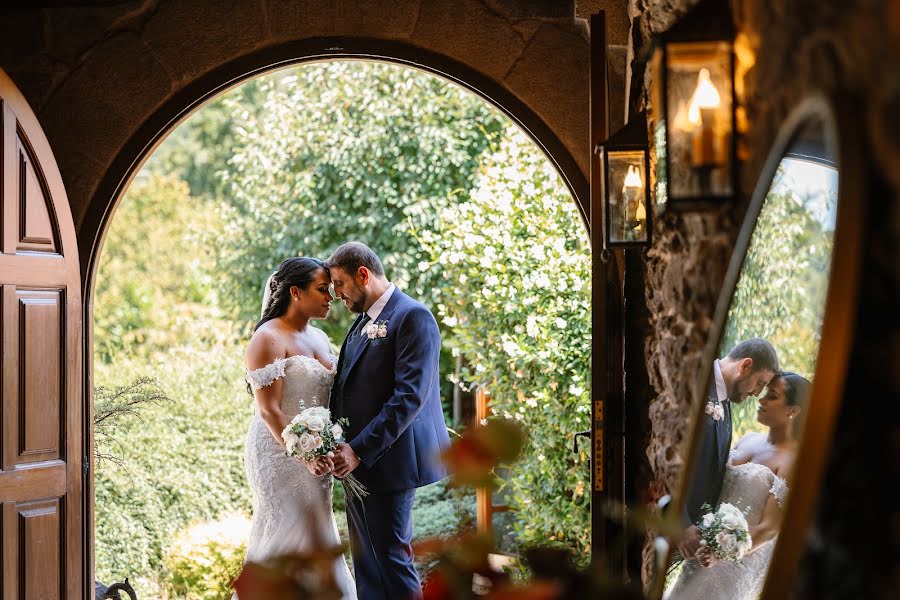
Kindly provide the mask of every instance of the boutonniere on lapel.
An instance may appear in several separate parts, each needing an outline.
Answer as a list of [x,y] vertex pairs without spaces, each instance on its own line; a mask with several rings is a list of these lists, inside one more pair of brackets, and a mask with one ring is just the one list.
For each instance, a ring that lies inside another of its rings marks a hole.
[[364,331],[369,340],[387,337],[387,320],[382,320],[380,321],[374,321],[366,325]]
[[710,416],[711,416],[714,421],[718,421],[724,419],[724,409],[718,399],[714,399],[710,397],[706,405],[705,409],[705,413]]

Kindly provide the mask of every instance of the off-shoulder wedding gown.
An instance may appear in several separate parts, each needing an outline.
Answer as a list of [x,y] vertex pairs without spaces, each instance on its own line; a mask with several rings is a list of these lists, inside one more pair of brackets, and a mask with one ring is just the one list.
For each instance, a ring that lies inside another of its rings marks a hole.
[[[696,599],[709,600],[755,600],[759,597],[774,547],[774,540],[770,540],[737,562],[722,561],[709,568],[703,568],[694,560],[687,560],[676,582],[665,595],[666,600]],[[759,523],[770,494],[774,495],[780,507],[784,503],[788,490],[785,480],[778,476],[765,465],[750,462],[738,465],[728,463],[719,502],[728,502],[743,512],[749,525],[753,526]]]
[[[329,546],[338,545],[340,540],[332,508],[332,476],[317,477],[310,472],[298,458],[285,456],[284,448],[274,438],[256,411],[248,431],[245,453],[245,466],[253,497],[253,515],[246,561],[261,562],[279,555],[311,550],[316,540]],[[255,391],[283,378],[282,410],[290,419],[298,413],[301,399],[306,407],[328,405],[337,360],[333,360],[330,369],[313,357],[297,355],[279,359],[264,367],[247,373],[247,381]],[[345,599],[357,599],[354,581],[344,558],[340,557],[335,563],[335,577]]]

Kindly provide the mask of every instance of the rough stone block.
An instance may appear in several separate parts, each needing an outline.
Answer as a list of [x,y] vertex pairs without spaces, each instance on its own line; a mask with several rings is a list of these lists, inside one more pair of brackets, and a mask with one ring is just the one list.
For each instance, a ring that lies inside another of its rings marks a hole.
[[168,1],[161,3],[143,27],[142,38],[166,67],[177,83],[186,82],[206,72],[211,68],[247,53],[265,44],[268,34],[266,27],[266,13],[257,1],[235,0],[216,2],[207,2],[199,0]]
[[412,41],[423,47],[428,48],[475,67],[490,76],[501,79],[513,65],[529,41],[514,28],[512,23],[477,0],[462,0],[458,2],[423,2]]
[[574,18],[575,12],[575,0],[484,0],[486,4],[496,11],[512,19],[537,19]]
[[590,49],[587,31],[574,28],[564,28],[554,24],[548,24],[541,27],[504,79],[504,83],[548,124],[570,151],[583,172],[588,173],[590,156],[589,139],[589,71]]
[[335,36],[335,21],[337,13],[337,3],[333,0],[268,0],[265,6],[267,17],[267,26],[273,41],[293,40],[314,37]]
[[335,34],[386,39],[408,39],[413,33],[420,14],[420,0],[395,0],[388,2],[377,0],[362,0],[354,2],[338,2],[335,13]]
[[[74,176],[80,178],[85,176],[83,159],[77,157],[86,153],[99,165],[108,166],[126,141],[151,113],[172,91],[172,83],[164,67],[134,33],[124,33],[107,40],[93,49],[88,58],[61,83],[39,115],[43,127],[58,161],[69,192],[74,214],[78,212],[78,204],[87,200],[72,192],[82,188],[70,185]],[[92,189],[96,183],[83,186]]]

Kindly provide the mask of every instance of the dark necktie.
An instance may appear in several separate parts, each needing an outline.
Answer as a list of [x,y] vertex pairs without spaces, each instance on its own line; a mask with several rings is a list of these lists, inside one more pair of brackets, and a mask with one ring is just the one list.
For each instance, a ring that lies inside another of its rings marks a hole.
[[354,327],[349,335],[345,349],[344,366],[345,369],[349,368],[349,365],[355,355],[359,345],[363,340],[363,334],[364,328],[370,319],[368,314],[364,314],[360,320],[356,327]]

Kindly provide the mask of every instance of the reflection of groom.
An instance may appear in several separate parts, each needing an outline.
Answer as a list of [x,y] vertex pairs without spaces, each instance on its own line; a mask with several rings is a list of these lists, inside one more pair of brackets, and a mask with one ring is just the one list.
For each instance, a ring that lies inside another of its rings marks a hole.
[[441,340],[435,319],[426,307],[403,293],[386,279],[381,261],[371,249],[355,241],[338,247],[327,262],[336,294],[352,312],[359,314],[343,343],[330,402],[335,418],[348,417],[347,444],[340,445],[334,460],[334,474],[341,477],[350,472],[371,492],[364,499],[345,498],[357,590],[361,600],[395,600],[421,597],[421,586],[412,560],[412,506],[416,488],[444,478],[445,472],[437,460],[440,451],[450,445],[440,400],[438,366]]
[[721,489],[731,444],[732,434],[731,403],[742,403],[748,395],[758,396],[774,376],[779,367],[776,351],[769,342],[761,338],[751,338],[736,345],[725,357],[714,362],[708,397],[704,403],[706,407],[704,422],[696,458],[682,513],[682,522],[686,528],[678,547],[685,558],[693,558],[699,547],[700,533],[696,525],[702,516],[702,505],[707,503],[715,509]]

